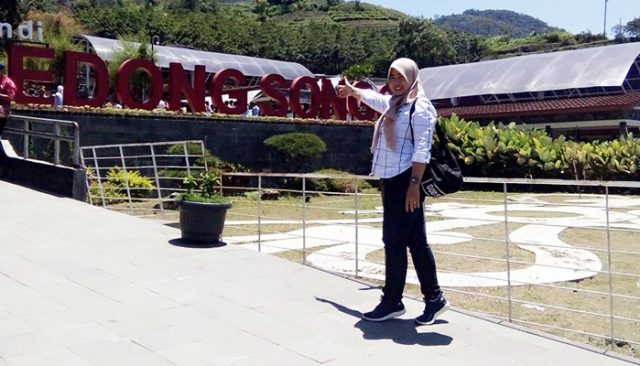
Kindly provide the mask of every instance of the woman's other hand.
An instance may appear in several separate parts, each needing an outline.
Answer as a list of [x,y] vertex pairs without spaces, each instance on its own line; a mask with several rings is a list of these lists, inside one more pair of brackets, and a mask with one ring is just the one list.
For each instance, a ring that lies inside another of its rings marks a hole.
[[420,184],[409,184],[406,195],[405,206],[405,211],[413,213],[419,206],[421,204],[420,199]]

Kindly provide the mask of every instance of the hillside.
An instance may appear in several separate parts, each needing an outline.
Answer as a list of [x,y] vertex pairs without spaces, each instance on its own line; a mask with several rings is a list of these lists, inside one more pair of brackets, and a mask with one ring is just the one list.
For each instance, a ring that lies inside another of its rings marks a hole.
[[437,17],[434,21],[439,26],[455,31],[468,33],[483,36],[487,36],[508,35],[515,38],[524,37],[533,33],[543,33],[551,31],[558,31],[558,28],[552,27],[540,20],[531,16],[507,10],[477,10],[471,9],[465,11],[461,14],[455,14]]
[[[542,52],[599,41],[592,35],[574,35],[564,32],[545,32],[553,28],[538,19],[508,11],[496,10],[479,11],[470,9],[462,14],[436,18],[435,22],[428,19],[412,17],[400,12],[358,1],[328,0],[41,0],[30,3],[18,18],[43,20],[47,39],[54,41],[59,51],[73,47],[72,34],[83,33],[109,38],[123,37],[145,43],[153,36],[158,37],[161,45],[173,45],[217,52],[297,62],[304,65],[314,73],[331,75],[343,73],[362,76],[384,76],[391,61],[399,56],[413,58],[422,67],[472,62],[484,59],[533,52]],[[489,34],[496,31],[500,36],[481,36],[483,29]],[[450,23],[455,24],[456,28],[470,33],[452,31]],[[6,58],[0,50],[0,60]],[[518,38],[521,33],[527,37]]]

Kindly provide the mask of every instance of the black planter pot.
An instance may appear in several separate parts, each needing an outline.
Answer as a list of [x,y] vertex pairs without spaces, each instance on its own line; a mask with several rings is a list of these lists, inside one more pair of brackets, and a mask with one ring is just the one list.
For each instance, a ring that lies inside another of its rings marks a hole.
[[185,201],[180,202],[180,222],[181,236],[183,240],[199,243],[214,243],[219,242],[223,230],[227,210],[231,207],[231,204],[217,203],[208,203]]

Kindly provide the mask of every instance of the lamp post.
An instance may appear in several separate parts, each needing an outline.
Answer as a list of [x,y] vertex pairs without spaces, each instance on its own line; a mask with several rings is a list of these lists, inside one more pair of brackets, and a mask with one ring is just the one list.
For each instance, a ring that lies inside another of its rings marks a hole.
[[155,45],[159,45],[160,43],[160,37],[157,35],[152,35],[151,38],[151,56],[153,60],[154,46]]
[[606,33],[607,15],[607,8],[608,0],[605,0],[604,13],[604,23],[603,34],[606,38]]

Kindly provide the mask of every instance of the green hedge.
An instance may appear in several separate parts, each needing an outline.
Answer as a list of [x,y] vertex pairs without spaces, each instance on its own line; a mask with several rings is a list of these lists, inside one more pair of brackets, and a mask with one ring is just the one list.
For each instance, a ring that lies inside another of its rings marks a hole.
[[457,155],[462,163],[466,176],[512,177],[602,180],[636,180],[640,177],[637,170],[640,160],[640,140],[629,134],[613,141],[603,141],[583,142],[569,141],[563,136],[553,139],[543,130],[513,123],[507,125],[491,123],[486,126],[481,126],[476,122],[466,121],[454,115],[449,118],[440,118],[439,122],[445,126],[450,147]]

